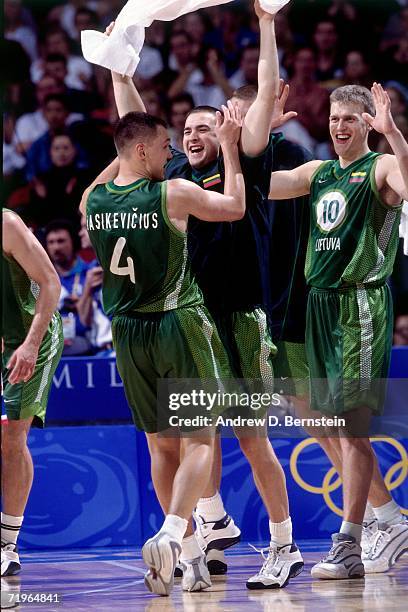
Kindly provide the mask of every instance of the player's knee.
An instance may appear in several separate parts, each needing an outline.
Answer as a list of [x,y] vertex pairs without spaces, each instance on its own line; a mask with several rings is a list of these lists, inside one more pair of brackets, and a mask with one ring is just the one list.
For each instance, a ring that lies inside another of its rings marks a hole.
[[3,428],[1,446],[3,459],[9,455],[24,452],[27,447],[27,433],[24,429],[7,425]]
[[268,437],[245,436],[247,437],[240,437],[239,440],[240,447],[242,451],[249,460],[253,459],[270,460],[270,455],[274,456],[273,450],[269,441]]

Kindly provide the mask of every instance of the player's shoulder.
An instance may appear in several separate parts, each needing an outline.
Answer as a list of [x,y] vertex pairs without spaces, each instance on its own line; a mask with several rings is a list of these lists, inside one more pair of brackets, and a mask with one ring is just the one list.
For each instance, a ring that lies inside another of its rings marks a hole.
[[8,231],[18,231],[18,229],[25,226],[18,214],[11,210],[4,207],[2,210],[3,228],[7,228]]

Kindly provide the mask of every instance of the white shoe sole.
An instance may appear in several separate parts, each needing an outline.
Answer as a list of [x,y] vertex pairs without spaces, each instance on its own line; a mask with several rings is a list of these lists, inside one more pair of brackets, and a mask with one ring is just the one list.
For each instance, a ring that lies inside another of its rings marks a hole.
[[[181,552],[181,545],[175,544],[174,549],[166,546],[163,551],[160,548],[160,540],[158,543],[155,538],[145,543],[142,549],[142,556],[146,566],[150,568],[150,572],[145,575],[145,584],[149,591],[158,595],[167,596],[171,593],[174,585],[174,570]],[[168,578],[163,575],[164,568],[166,568],[165,574],[168,574]]]
[[336,566],[334,566],[333,570],[328,568],[322,567],[316,568],[312,568],[311,573],[312,578],[337,580],[355,579],[364,578],[365,573],[363,568],[361,572],[350,574],[349,575],[346,569],[344,569],[340,572],[336,571]]

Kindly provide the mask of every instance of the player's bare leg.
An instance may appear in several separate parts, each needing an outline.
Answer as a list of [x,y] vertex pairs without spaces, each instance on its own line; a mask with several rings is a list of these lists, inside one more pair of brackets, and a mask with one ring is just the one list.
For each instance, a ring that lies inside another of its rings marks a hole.
[[23,519],[24,512],[33,481],[33,462],[27,444],[27,438],[33,418],[20,420],[9,420],[3,428],[2,435],[2,496],[3,504],[1,532],[2,554],[2,566],[1,570],[2,576],[18,573],[21,569],[16,544]]
[[[173,439],[173,443],[166,444],[162,443],[163,437],[157,434],[148,434],[149,446],[155,456],[156,464],[165,467],[166,451],[170,451],[173,462],[173,477],[171,481],[166,468],[163,477],[156,478],[161,491],[156,491],[159,498],[167,502],[171,483],[171,493],[165,520],[161,529],[156,535],[145,543],[142,552],[145,563],[150,569],[145,578],[145,585],[153,592],[163,595],[168,595],[172,590],[174,579],[174,570],[179,558],[189,519],[209,476],[212,462],[214,438],[212,431],[207,432],[200,432],[191,437],[183,438],[183,451],[180,455],[180,444],[179,439]],[[211,585],[208,574],[208,584],[204,578],[198,585],[196,579],[187,585],[188,575],[183,578],[185,590],[199,590]],[[164,484],[164,475],[168,477],[169,483]],[[174,473],[174,468],[178,462],[178,467]]]

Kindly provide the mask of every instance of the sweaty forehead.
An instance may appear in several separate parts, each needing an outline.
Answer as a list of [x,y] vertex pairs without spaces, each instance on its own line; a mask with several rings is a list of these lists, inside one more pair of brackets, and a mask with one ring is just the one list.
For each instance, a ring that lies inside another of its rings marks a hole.
[[185,123],[185,128],[189,127],[190,128],[196,127],[200,125],[205,125],[212,129],[215,127],[216,119],[215,114],[207,111],[194,113],[188,116]]

